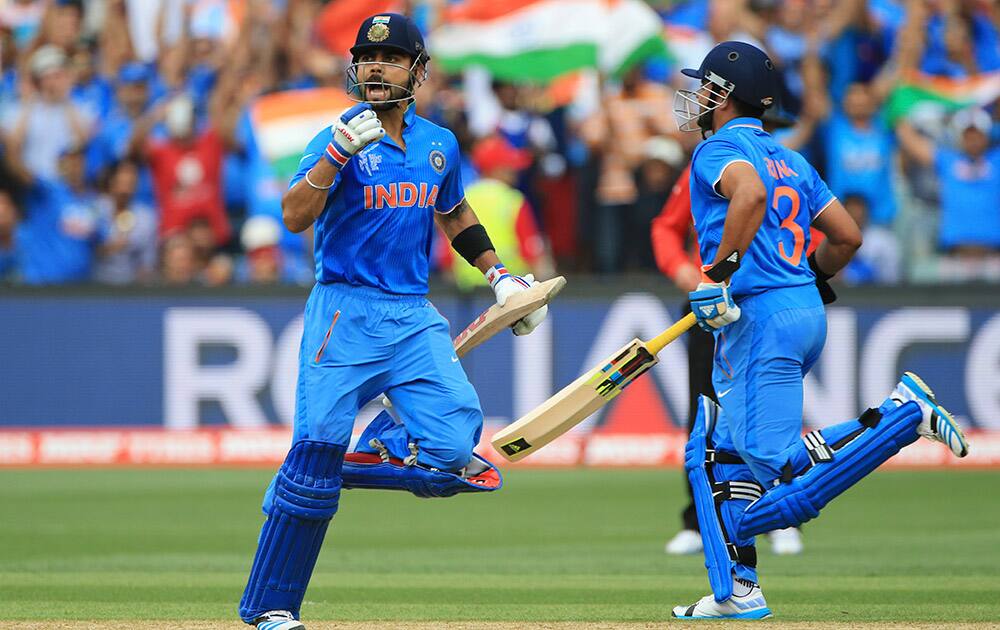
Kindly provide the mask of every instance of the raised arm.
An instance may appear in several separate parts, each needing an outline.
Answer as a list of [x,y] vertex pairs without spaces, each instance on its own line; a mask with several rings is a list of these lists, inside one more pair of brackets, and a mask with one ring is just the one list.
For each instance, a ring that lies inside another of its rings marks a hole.
[[901,120],[897,125],[896,131],[902,150],[910,157],[919,163],[924,166],[930,166],[934,163],[935,147],[933,142],[916,131],[909,122],[905,120]]

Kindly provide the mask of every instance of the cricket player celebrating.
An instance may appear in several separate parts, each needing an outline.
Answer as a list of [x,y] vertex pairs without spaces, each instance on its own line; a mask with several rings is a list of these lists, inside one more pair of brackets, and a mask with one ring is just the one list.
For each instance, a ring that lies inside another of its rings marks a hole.
[[[717,337],[712,381],[718,404],[702,395],[699,414],[686,449],[685,464],[694,493],[712,593],[689,606],[674,607],[675,618],[763,618],[771,615],[758,583],[754,535],[798,525],[817,516],[822,507],[920,436],[945,443],[958,458],[966,455],[969,447],[958,425],[919,377],[907,372],[885,401],[852,420],[802,435],[802,380],[820,354],[826,335],[824,304],[835,298],[826,280],[846,265],[862,242],[858,227],[814,170],[799,154],[778,144],[762,128],[761,115],[777,98],[779,82],[775,68],[764,52],[746,43],[723,42],[708,53],[700,68],[681,71],[702,83],[695,91],[678,91],[674,110],[682,131],[700,130],[707,138],[694,151],[690,183],[693,214],[703,262],[740,262],[729,282],[715,283],[706,277],[689,298],[699,325]],[[810,224],[828,237],[807,259]]]
[[[459,172],[460,153],[454,134],[414,114],[413,98],[426,75],[429,57],[419,30],[406,16],[386,13],[370,17],[360,25],[348,73],[351,93],[360,103],[344,111],[309,143],[283,202],[283,221],[292,232],[315,228],[316,282],[305,308],[292,447],[263,500],[266,517],[240,609],[240,618],[261,630],[291,630],[305,628],[298,620],[300,607],[329,522],[337,511],[341,488],[405,489],[421,497],[439,497],[500,488],[500,476],[492,465],[471,452],[480,439],[483,416],[477,396],[453,350],[447,322],[426,299],[429,255],[435,222],[460,256],[483,272],[502,306],[508,297],[531,286],[533,278],[510,275],[498,259],[487,233],[465,200]],[[357,453],[347,453],[355,417],[361,406],[385,391],[394,412],[383,411],[363,432]],[[542,322],[546,313],[544,306],[513,325],[515,334],[527,334]]]

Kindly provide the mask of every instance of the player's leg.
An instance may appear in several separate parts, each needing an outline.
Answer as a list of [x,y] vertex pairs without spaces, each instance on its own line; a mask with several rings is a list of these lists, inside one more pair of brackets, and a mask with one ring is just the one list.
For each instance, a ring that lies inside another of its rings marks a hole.
[[384,411],[366,428],[358,444],[359,454],[351,454],[345,467],[345,487],[381,488],[407,490],[421,497],[446,497],[460,492],[497,490],[503,484],[499,473],[492,464],[472,453],[481,435],[483,418],[477,396],[454,352],[446,321],[428,301],[418,304],[401,304],[394,317],[400,328],[386,394],[392,403],[394,415]]
[[775,465],[774,460],[799,436],[801,424],[802,376],[821,348],[826,335],[821,303],[800,305],[795,295],[779,295],[750,297],[741,304],[742,318],[717,335],[714,387],[721,407],[704,398],[702,404],[706,424],[695,429],[686,451],[686,465],[695,492],[712,595],[689,606],[676,607],[673,615],[686,618],[714,617],[755,618],[771,615],[758,585],[754,539],[738,530],[744,511],[765,492],[761,482]]
[[265,499],[265,520],[248,582],[240,604],[240,615],[243,620],[268,630],[291,630],[302,627],[296,619],[328,525],[338,508],[341,486],[341,470],[359,403],[381,390],[384,364],[391,351],[378,344],[380,321],[359,302],[344,294],[340,287],[316,285],[307,304],[299,366],[300,372],[296,401],[295,440]]
[[673,616],[683,618],[763,618],[771,615],[757,583],[756,565],[757,559],[753,538],[739,538],[737,531],[738,519],[748,504],[761,495],[762,489],[756,482],[745,462],[730,450],[717,450],[713,441],[714,430],[725,422],[722,411],[713,400],[701,396],[698,416],[685,452],[685,465],[693,491],[712,593],[692,604],[673,608]]
[[950,413],[938,404],[930,388],[917,376],[908,372],[885,401],[877,408],[868,410],[857,419],[809,433],[787,449],[781,475],[760,500],[749,506],[740,523],[739,534],[749,536],[771,529],[796,525],[814,518],[827,503],[855,484],[906,446],[921,436],[946,444],[957,457],[964,457],[968,452],[968,444],[960,428]]

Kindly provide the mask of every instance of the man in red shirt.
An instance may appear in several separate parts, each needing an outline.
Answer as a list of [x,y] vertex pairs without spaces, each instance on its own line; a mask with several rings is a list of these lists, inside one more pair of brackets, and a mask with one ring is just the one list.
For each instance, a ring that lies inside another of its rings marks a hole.
[[[162,237],[184,230],[196,219],[204,219],[211,226],[216,246],[222,246],[230,240],[231,228],[225,209],[222,184],[222,168],[225,146],[222,136],[211,125],[200,131],[195,128],[193,100],[187,95],[178,95],[153,110],[137,124],[132,143],[133,150],[145,157],[151,169],[155,195],[160,214],[159,231]],[[154,125],[162,121],[165,125],[168,135],[165,139],[148,138]]]

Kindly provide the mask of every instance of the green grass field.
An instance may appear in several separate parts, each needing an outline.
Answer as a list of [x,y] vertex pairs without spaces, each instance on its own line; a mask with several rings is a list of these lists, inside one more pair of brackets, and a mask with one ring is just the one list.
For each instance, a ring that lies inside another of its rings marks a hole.
[[[354,490],[344,494],[303,607],[304,620],[377,621],[364,627],[406,627],[406,622],[488,622],[568,622],[557,627],[582,627],[585,622],[652,622],[668,620],[671,605],[688,603],[708,592],[701,557],[668,557],[663,552],[664,541],[675,529],[683,492],[679,470],[519,471],[508,473],[506,489],[492,496],[462,496],[447,500],[420,500],[405,494]],[[124,620],[114,627],[230,627],[248,569],[262,518],[257,507],[269,470],[129,470],[9,471],[0,472],[0,605],[6,621],[36,622],[4,627],[32,628],[67,627],[44,620]],[[1000,472],[879,472],[827,508],[823,516],[805,527],[806,552],[800,557],[774,557],[761,540],[762,583],[777,622],[812,622],[854,625],[865,622],[972,622],[986,626],[1000,622]],[[142,620],[188,620],[177,625],[142,626]]]

